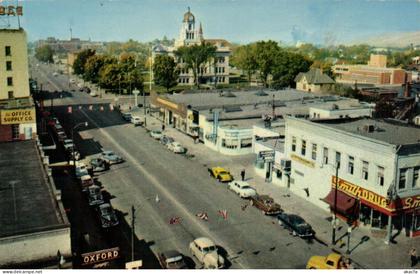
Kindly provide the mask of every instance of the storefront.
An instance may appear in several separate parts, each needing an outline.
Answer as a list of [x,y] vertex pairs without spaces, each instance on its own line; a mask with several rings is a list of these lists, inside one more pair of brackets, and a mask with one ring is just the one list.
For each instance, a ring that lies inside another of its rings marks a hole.
[[35,138],[36,134],[36,116],[34,107],[26,107],[28,108],[10,109],[0,109],[0,141],[7,142],[11,141],[24,140],[29,140]]
[[346,181],[340,178],[336,181],[333,175],[331,180],[332,186],[330,193],[322,200],[330,205],[331,212],[336,212],[337,216],[349,223],[357,225],[367,226],[374,229],[386,229],[389,223],[389,218],[391,218],[393,228],[405,231],[406,235],[410,237],[420,236],[420,196],[401,198],[397,197],[395,200],[391,200],[378,194]]

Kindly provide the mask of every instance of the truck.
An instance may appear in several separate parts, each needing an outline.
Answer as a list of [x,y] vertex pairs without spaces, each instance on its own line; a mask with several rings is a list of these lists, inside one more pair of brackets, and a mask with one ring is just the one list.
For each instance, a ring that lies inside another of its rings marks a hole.
[[337,253],[330,253],[329,255],[325,256],[312,256],[307,263],[306,269],[339,269],[341,262],[343,262],[343,256]]

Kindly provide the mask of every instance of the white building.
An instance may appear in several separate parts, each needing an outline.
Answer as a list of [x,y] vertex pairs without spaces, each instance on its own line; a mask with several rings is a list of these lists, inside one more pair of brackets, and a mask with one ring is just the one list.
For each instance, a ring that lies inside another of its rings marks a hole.
[[[420,235],[420,136],[420,129],[390,122],[370,119],[360,119],[346,122],[335,120],[316,122],[290,117],[286,117],[286,125],[285,156],[291,160],[291,169],[289,186],[291,191],[324,209],[334,208],[335,186],[337,182],[337,213],[344,219],[360,224],[380,229],[388,228],[388,236],[390,229],[390,222],[395,228],[409,230],[412,237]],[[340,163],[338,170],[338,180],[335,179],[336,169],[336,160]]]
[[329,106],[311,107],[309,110],[309,115],[312,120],[319,119],[334,119],[347,118],[368,117],[372,117],[373,112],[374,108],[374,104],[360,103],[356,103],[358,104],[351,105],[347,107],[341,107],[335,104]]

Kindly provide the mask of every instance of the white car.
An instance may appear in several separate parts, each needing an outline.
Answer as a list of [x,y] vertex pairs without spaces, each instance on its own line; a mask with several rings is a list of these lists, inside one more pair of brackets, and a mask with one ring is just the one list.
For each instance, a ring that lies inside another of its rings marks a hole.
[[72,139],[64,139],[63,141],[63,145],[66,150],[71,150],[73,147],[73,143]]
[[228,188],[237,194],[242,198],[248,198],[257,194],[255,189],[250,186],[247,182],[241,181],[233,181],[228,184]]
[[172,142],[167,145],[169,150],[174,152],[175,153],[183,153],[185,152],[185,148],[181,146],[181,144],[177,142]]
[[161,131],[159,130],[153,130],[151,131],[150,132],[150,136],[157,140],[160,140],[161,139],[163,135]]
[[77,178],[81,178],[82,176],[89,175],[87,168],[84,164],[80,164],[76,166],[76,170],[75,173]]
[[218,252],[216,245],[209,238],[201,237],[196,239],[190,243],[189,247],[191,254],[197,258],[199,262],[203,264],[204,268],[209,269],[218,269],[224,267],[224,259]]
[[117,164],[123,162],[123,158],[117,155],[112,151],[103,151],[100,156],[100,158],[104,160],[106,162],[110,164]]
[[131,119],[131,123],[135,126],[141,125],[143,121],[142,121],[141,117],[137,116],[132,116]]

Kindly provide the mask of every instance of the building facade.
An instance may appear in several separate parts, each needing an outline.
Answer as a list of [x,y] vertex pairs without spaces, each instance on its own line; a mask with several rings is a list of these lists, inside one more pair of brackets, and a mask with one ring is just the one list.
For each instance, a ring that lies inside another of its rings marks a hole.
[[0,141],[26,140],[35,138],[36,134],[36,119],[34,103],[30,96],[29,85],[27,46],[26,34],[23,29],[1,29],[0,32]]
[[199,45],[205,43],[210,44],[216,47],[216,55],[215,59],[208,62],[199,69],[200,81],[201,84],[229,84],[229,60],[231,52],[230,43],[223,39],[204,39],[202,24],[197,24],[194,15],[189,10],[184,14],[179,36],[175,41],[174,47],[166,47],[162,45],[158,45],[153,48],[152,55],[154,59],[158,55],[164,54],[174,57],[178,65],[180,73],[178,80],[179,84],[186,85],[194,85],[194,78],[192,70],[187,68],[185,62],[175,56],[175,51],[179,48],[184,46]]
[[371,84],[380,86],[383,85],[402,85],[407,81],[411,81],[411,74],[403,69],[399,68],[390,68],[386,67],[386,56],[382,55],[371,55],[370,60],[367,65],[336,65],[332,67],[333,72],[336,76],[336,82],[344,83],[348,83]]
[[[386,230],[389,236],[392,228],[402,230],[410,237],[420,236],[420,144],[418,140],[420,129],[384,121],[369,119],[361,119],[346,121],[313,122],[308,120],[286,117],[285,157],[291,161],[291,168],[290,177],[284,184],[295,193],[324,209],[335,211],[339,217],[355,224],[368,226],[373,229]],[[337,204],[334,203],[337,195]]]
[[300,73],[295,77],[296,87],[297,90],[308,91],[308,92],[319,93],[332,91],[334,87],[334,80],[327,75],[323,73],[320,69],[312,69],[309,71],[304,73]]

